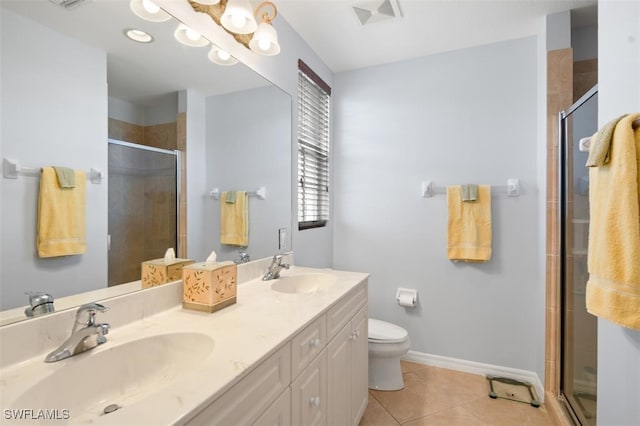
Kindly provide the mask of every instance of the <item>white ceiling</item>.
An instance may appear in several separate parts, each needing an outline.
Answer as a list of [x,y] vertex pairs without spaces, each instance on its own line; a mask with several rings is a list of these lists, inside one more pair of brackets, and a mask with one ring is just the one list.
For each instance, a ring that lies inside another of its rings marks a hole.
[[[175,40],[173,33],[178,24],[175,20],[159,23],[144,21],[133,14],[129,7],[129,0],[88,0],[76,7],[64,9],[48,0],[0,0],[2,7],[76,39],[107,52],[108,82],[109,96],[142,105],[156,105],[167,99],[175,99],[175,92],[187,88],[207,96],[267,85],[267,81],[245,65],[221,66],[210,62],[207,57],[208,47],[195,48],[183,46]],[[154,43],[142,44],[130,41],[122,35],[125,28],[136,28],[145,30],[155,37]]]
[[[365,26],[361,25],[352,9],[353,5],[363,1],[349,0],[276,0],[279,11],[289,24],[301,35],[333,72],[340,72],[375,65],[400,61],[432,54],[534,35],[543,24],[546,15],[563,11],[595,5],[597,0],[409,0],[397,0],[403,18],[379,22]],[[594,14],[580,14],[583,21]],[[366,0],[378,2],[383,0]]]
[[[295,29],[334,72],[399,61],[445,51],[490,43],[535,34],[547,14],[596,4],[596,0],[465,0],[397,0],[403,18],[362,27],[351,7],[357,0],[275,0],[281,15]],[[208,48],[191,48],[180,45],[172,36],[177,22],[154,23],[141,20],[130,12],[128,0],[87,0],[79,6],[66,10],[47,0],[0,0],[1,6],[76,39],[107,52],[109,95],[143,105],[152,105],[166,99],[166,95],[188,87],[208,96],[270,84],[247,67],[240,64],[230,67],[215,65],[207,59]],[[122,35],[123,28],[145,29],[155,37],[155,42],[147,45],[131,42]],[[594,21],[593,6],[592,13],[575,13],[576,22],[583,25]],[[383,0],[364,0],[378,2]]]

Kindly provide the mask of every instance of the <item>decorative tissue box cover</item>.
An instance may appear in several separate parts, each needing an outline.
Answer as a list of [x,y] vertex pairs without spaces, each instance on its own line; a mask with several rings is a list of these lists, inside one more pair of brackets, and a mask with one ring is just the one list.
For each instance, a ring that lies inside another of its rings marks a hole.
[[214,312],[232,304],[236,303],[237,283],[237,265],[231,261],[216,263],[212,265],[208,265],[204,262],[185,266],[182,271],[183,287],[183,308],[209,312]]
[[142,288],[149,288],[177,280],[181,279],[182,275],[182,270],[184,266],[194,263],[194,260],[177,258],[170,261],[166,261],[162,258],[142,262],[141,275]]

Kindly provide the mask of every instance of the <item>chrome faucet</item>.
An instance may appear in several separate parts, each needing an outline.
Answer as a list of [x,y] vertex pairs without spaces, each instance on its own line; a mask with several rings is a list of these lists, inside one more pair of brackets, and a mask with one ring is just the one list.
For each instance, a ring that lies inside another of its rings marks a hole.
[[240,250],[239,253],[239,260],[235,263],[244,264],[242,263],[247,263],[250,261],[250,257],[248,253],[244,251]]
[[284,269],[289,269],[290,265],[288,264],[283,264],[282,261],[283,257],[287,254],[275,254],[266,274],[262,278],[263,281],[266,281],[274,279],[278,279],[280,276],[280,272]]
[[106,339],[105,335],[109,332],[110,325],[106,323],[96,323],[95,318],[97,312],[105,312],[109,308],[97,303],[90,303],[80,306],[77,310],[73,327],[70,337],[58,348],[46,356],[45,362],[55,362],[78,354],[94,348],[99,345],[105,343]]
[[49,313],[54,312],[54,298],[50,294],[42,292],[26,292],[25,294],[29,296],[29,306],[25,308],[25,315],[28,317],[34,317],[42,315]]

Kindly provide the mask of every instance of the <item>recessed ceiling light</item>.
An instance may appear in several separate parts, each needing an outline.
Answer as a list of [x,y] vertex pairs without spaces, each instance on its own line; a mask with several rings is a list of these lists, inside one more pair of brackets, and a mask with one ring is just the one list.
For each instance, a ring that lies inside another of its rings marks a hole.
[[151,43],[155,39],[151,35],[146,32],[141,30],[128,28],[128,29],[123,30],[124,35],[128,38],[134,41],[142,43]]

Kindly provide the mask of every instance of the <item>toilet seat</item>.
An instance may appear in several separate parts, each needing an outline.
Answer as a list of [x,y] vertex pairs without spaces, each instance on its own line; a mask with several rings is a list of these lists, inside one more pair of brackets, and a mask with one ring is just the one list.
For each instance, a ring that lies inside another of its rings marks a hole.
[[408,332],[403,328],[393,324],[384,321],[368,318],[368,341],[374,343],[399,343],[408,339]]

